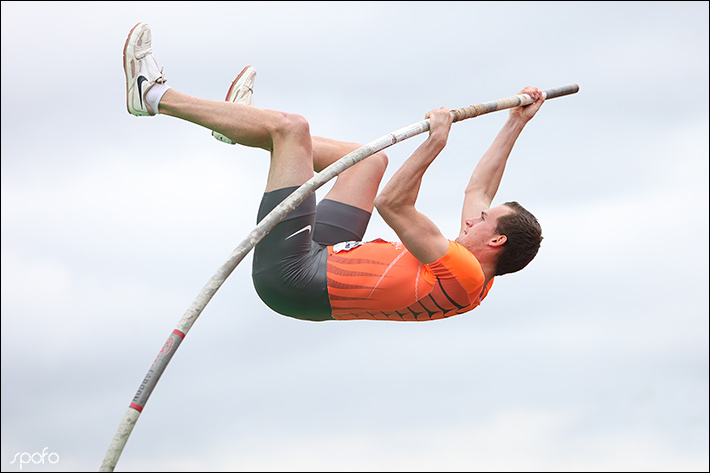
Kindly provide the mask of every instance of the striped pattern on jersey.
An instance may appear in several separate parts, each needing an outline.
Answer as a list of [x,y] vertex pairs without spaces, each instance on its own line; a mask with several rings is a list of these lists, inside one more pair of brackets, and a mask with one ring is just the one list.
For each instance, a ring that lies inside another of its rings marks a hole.
[[356,242],[343,251],[338,251],[338,245],[328,247],[327,268],[328,292],[334,319],[351,320],[361,319],[407,321],[424,321],[440,319],[467,312],[477,307],[489,291],[492,281],[483,293],[484,275],[479,263],[470,251],[451,240],[446,255],[433,263],[425,265],[421,263],[400,243],[378,239],[370,242]]

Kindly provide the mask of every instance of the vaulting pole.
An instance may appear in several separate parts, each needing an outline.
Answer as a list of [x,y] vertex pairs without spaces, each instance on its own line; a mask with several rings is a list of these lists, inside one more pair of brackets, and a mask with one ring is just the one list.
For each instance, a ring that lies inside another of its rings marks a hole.
[[[122,420],[103,461],[100,471],[113,471],[128,439],[148,399],[164,370],[187,333],[213,296],[236,267],[256,244],[281,220],[307,197],[333,178],[348,168],[368,157],[399,142],[428,131],[430,125],[429,120],[425,119],[381,137],[355,150],[327,167],[301,186],[277,206],[265,217],[258,224],[239,245],[203,288],[170,335],[147,373]],[[526,93],[451,111],[455,122],[500,110],[528,105],[534,102]],[[544,99],[549,99],[576,93],[580,89],[576,83],[543,91]]]

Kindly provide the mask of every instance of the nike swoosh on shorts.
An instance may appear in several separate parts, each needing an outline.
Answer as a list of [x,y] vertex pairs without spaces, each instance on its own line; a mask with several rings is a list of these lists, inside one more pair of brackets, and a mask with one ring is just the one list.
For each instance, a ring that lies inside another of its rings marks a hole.
[[306,225],[306,226],[297,231],[285,238],[285,240],[287,240],[305,231],[310,232],[311,230],[311,225]]

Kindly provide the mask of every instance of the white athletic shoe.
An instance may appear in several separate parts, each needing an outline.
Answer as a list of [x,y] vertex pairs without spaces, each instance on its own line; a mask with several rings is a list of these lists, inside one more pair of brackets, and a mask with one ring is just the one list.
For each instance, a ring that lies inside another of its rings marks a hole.
[[[232,83],[225,99],[225,101],[253,106],[254,105],[253,94],[253,87],[257,70],[252,66],[246,66],[239,74]],[[228,144],[236,144],[225,136],[213,130],[212,135],[218,140]]]
[[145,101],[146,92],[155,84],[167,82],[161,69],[152,54],[151,42],[152,38],[151,31],[148,25],[144,23],[137,23],[130,32],[126,41],[123,52],[126,81],[127,105],[128,112],[136,116],[151,116],[157,113]]

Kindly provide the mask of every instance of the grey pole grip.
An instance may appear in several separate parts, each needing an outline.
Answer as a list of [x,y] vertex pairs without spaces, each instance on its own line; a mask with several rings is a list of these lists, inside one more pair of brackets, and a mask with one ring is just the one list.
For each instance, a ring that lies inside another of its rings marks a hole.
[[[454,122],[456,122],[496,111],[532,104],[533,100],[526,94],[517,95],[492,101],[455,110],[451,112],[454,116]],[[576,93],[579,89],[578,84],[569,84],[571,85],[562,86],[542,91],[544,98],[549,99],[571,94]]]

